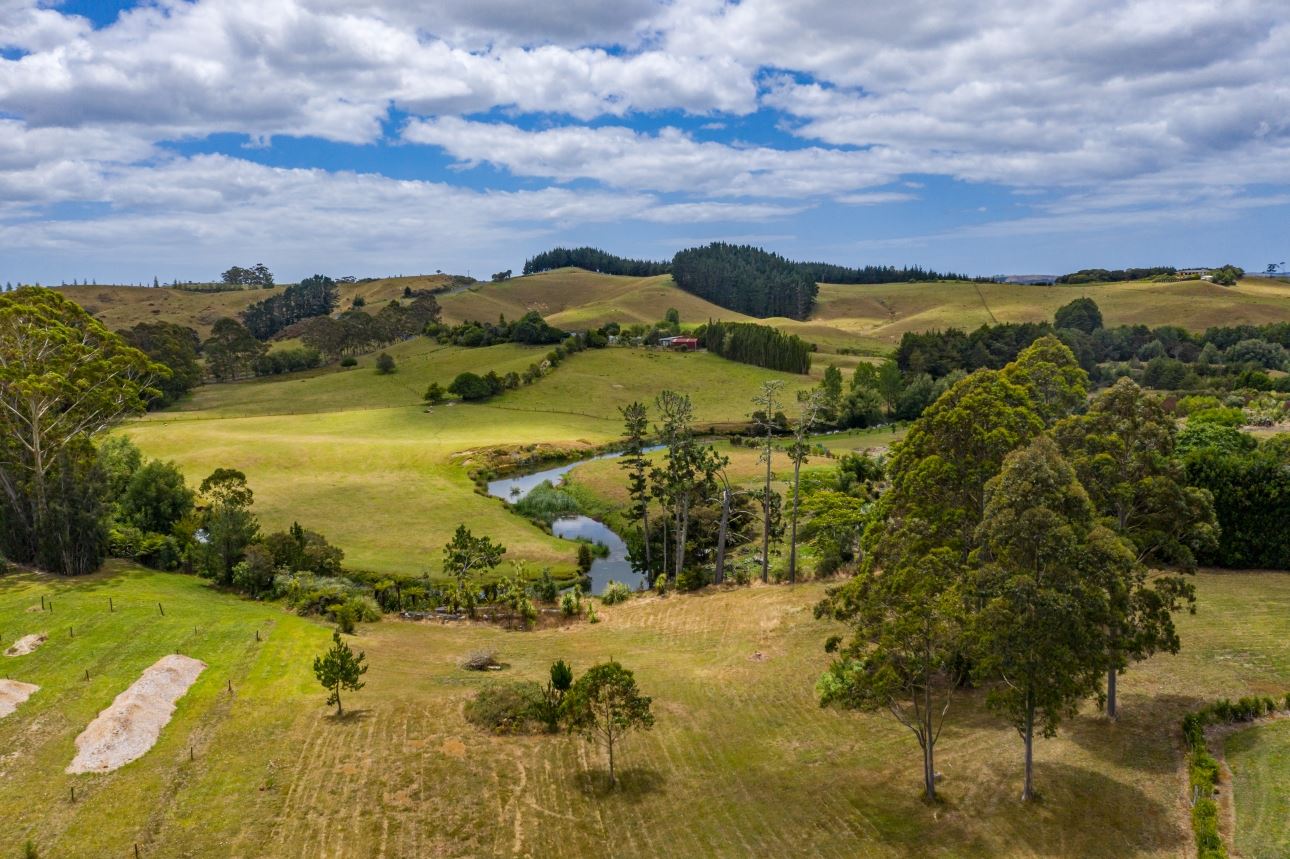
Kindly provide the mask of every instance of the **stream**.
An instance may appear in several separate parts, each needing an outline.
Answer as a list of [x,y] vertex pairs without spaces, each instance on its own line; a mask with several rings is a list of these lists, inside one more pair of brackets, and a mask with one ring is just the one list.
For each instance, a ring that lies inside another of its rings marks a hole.
[[[611,580],[623,583],[636,590],[647,584],[645,577],[634,572],[628,559],[627,546],[621,537],[600,521],[584,515],[557,518],[552,524],[552,531],[556,536],[570,540],[583,539],[605,546],[608,550],[608,556],[594,558],[589,575],[592,595],[600,595]],[[579,465],[590,461],[621,457],[622,453],[607,453],[540,471],[490,481],[487,485],[488,494],[512,504],[520,500],[545,480],[557,486],[562,482],[564,475]],[[651,452],[661,447],[650,447],[645,452]]]

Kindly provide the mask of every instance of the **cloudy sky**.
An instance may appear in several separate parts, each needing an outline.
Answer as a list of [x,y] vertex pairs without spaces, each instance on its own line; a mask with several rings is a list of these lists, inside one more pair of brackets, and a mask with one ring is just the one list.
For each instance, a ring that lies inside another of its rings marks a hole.
[[442,270],[487,275],[555,244],[591,244],[633,257],[666,258],[681,247],[718,239],[756,243],[795,257],[845,263],[914,263],[976,274],[1065,271],[1086,266],[1239,263],[1251,269],[1290,258],[1290,9],[1284,0],[741,0],[570,0],[544,3],[531,0],[0,0],[0,281],[212,279],[227,265],[265,262],[285,280],[313,273],[380,275]]

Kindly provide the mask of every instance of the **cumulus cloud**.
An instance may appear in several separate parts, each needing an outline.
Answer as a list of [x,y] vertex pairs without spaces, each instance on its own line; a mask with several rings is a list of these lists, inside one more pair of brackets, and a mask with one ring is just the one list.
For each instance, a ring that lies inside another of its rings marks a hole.
[[[0,0],[0,233],[6,249],[56,246],[92,255],[129,232],[208,246],[259,236],[225,220],[236,214],[290,248],[309,226],[351,247],[361,240],[380,248],[407,242],[416,218],[463,247],[501,247],[514,236],[575,224],[633,220],[655,224],[787,221],[815,205],[878,206],[929,200],[933,195],[907,176],[937,176],[1009,187],[1028,214],[989,230],[1092,230],[1099,224],[1141,223],[1171,207],[1195,206],[1194,217],[1223,217],[1290,184],[1290,21],[1283,0],[963,0],[912,0],[898,5],[830,0],[571,0],[557,11],[525,0],[151,0],[100,29],[44,0]],[[410,145],[445,153],[461,170],[490,165],[467,179],[427,166],[424,181],[409,184],[377,175],[312,170],[279,172],[239,158],[177,158],[171,144],[230,132],[272,148],[275,137],[316,138],[356,147]],[[313,194],[321,214],[274,199],[280,193]],[[337,195],[361,191],[379,203],[347,207]],[[444,207],[450,218],[416,208]]]

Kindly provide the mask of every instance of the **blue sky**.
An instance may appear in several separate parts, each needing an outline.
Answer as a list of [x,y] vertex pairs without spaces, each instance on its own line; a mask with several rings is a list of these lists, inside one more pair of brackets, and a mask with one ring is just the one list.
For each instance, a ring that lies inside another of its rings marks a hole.
[[826,0],[619,0],[534,4],[525,0],[158,0],[147,2],[0,0],[0,282],[139,281],[212,278],[229,265],[265,262],[285,281],[316,272],[365,276],[446,270],[487,276],[555,244],[593,244],[625,255],[664,259],[680,248],[714,240],[748,241],[796,258],[852,264],[917,264],[973,274],[1058,273],[1088,266],[1239,264],[1254,270],[1290,257],[1290,12],[1280,0],[1053,0],[978,0],[947,7],[938,0],[888,4]]

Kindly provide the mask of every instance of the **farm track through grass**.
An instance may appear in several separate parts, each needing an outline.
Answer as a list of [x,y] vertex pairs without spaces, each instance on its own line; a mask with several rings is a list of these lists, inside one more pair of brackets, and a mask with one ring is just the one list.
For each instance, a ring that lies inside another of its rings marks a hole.
[[[390,620],[363,626],[354,641],[371,663],[365,690],[348,696],[343,720],[326,707],[308,667],[329,637],[328,628],[270,606],[220,594],[194,578],[118,566],[80,582],[23,574],[0,578],[0,626],[4,644],[29,632],[48,631],[52,638],[36,654],[2,661],[5,674],[43,687],[0,727],[0,844],[34,839],[45,856],[128,856],[137,841],[146,856],[664,856],[1178,857],[1188,852],[1185,791],[1175,724],[1183,712],[1210,698],[1290,685],[1290,575],[1271,573],[1200,573],[1200,614],[1181,618],[1183,651],[1134,668],[1123,680],[1123,717],[1113,725],[1089,707],[1036,751],[1040,803],[1019,804],[1020,742],[970,694],[957,700],[938,751],[944,803],[931,808],[919,801],[918,748],[906,731],[885,717],[820,709],[812,685],[828,658],[820,645],[835,627],[810,615],[824,586],[766,587],[658,599],[651,596],[601,610],[602,623],[527,633]],[[568,736],[492,737],[465,723],[461,706],[487,678],[458,669],[458,658],[479,648],[495,648],[508,666],[499,679],[541,679],[552,659],[568,658],[577,672],[611,656],[633,668],[659,719],[655,731],[629,738],[622,751],[624,789],[607,792],[601,753]],[[209,664],[150,753],[110,775],[66,776],[74,736],[153,660],[177,648]],[[54,601],[54,614],[37,611],[42,593]]]

